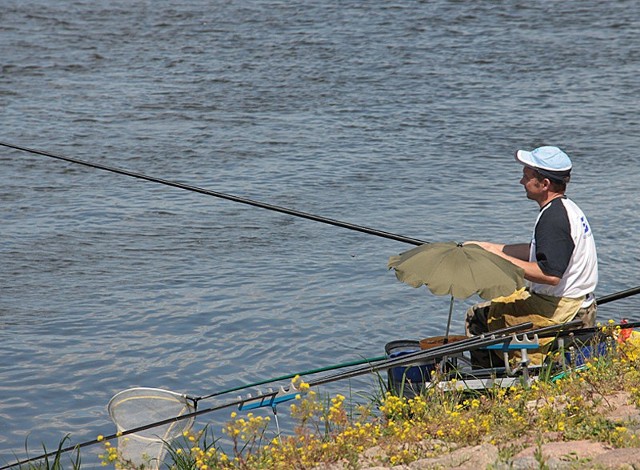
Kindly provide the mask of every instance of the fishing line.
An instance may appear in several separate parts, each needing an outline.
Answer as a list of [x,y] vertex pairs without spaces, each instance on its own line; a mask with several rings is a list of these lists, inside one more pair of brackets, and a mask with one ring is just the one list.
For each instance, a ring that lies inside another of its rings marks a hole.
[[186,184],[150,176],[120,168],[99,164],[65,156],[0,141],[0,146],[39,155],[110,172],[156,183],[232,201],[298,217],[369,234],[418,246],[429,243],[421,240],[367,227],[288,208],[220,192],[210,190]]

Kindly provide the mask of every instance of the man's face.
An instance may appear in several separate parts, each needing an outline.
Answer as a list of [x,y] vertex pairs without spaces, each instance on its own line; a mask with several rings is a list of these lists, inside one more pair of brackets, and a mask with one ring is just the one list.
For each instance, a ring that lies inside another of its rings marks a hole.
[[523,169],[523,175],[520,182],[524,187],[528,198],[533,200],[538,201],[544,190],[545,189],[544,180],[542,182],[537,179],[537,173],[534,169],[525,166]]

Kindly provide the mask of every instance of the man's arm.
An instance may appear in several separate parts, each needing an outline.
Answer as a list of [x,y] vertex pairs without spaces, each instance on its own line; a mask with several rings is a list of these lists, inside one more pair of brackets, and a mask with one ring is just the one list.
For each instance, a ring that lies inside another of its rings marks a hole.
[[556,285],[560,282],[561,278],[545,274],[540,268],[537,262],[532,262],[528,261],[529,257],[529,244],[515,244],[507,245],[488,242],[469,241],[464,244],[475,244],[480,246],[486,250],[496,254],[518,266],[524,270],[524,278],[535,283]]

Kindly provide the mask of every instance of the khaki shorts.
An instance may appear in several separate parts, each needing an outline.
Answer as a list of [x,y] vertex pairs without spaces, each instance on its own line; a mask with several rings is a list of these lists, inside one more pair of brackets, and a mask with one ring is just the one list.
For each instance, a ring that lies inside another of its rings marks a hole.
[[[584,297],[575,299],[569,298],[561,298],[531,293],[528,297],[507,303],[490,301],[475,305],[467,311],[466,324],[466,336],[473,336],[532,321],[534,328],[539,328],[566,323],[575,319],[581,319],[584,327],[594,327],[597,309],[595,302],[586,308],[582,308]],[[529,353],[529,357],[532,364],[537,365],[541,364],[553,338],[540,339],[541,348],[536,352]],[[491,367],[501,362],[501,357],[496,361],[495,357],[477,352],[475,367]],[[518,357],[519,353],[512,356]]]

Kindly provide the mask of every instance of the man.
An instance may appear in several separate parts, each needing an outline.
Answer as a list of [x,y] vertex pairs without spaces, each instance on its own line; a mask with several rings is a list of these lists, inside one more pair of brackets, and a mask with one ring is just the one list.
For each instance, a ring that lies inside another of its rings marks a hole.
[[[467,313],[467,334],[474,335],[530,321],[536,328],[564,323],[580,317],[585,327],[595,325],[596,306],[593,294],[598,279],[597,258],[594,239],[587,218],[577,205],[565,196],[566,186],[569,181],[572,164],[566,153],[556,147],[544,146],[531,151],[517,150],[515,159],[524,166],[521,182],[528,198],[538,203],[540,210],[535,225],[531,243],[505,245],[487,242],[470,241],[510,261],[524,270],[528,290],[519,299],[503,302],[494,301],[474,306]],[[491,367],[497,358],[480,353],[471,358],[476,367]],[[529,355],[533,364],[540,364],[543,359],[544,348],[540,348],[543,352]]]

